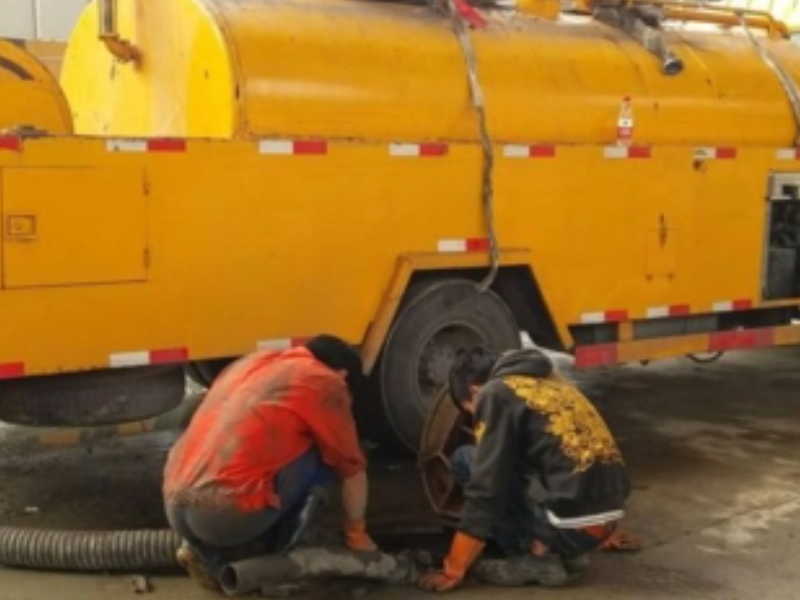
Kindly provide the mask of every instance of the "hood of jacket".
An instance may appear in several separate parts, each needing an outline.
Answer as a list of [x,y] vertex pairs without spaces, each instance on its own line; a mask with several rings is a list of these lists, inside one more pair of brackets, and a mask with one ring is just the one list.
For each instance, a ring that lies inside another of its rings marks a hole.
[[492,371],[491,378],[496,378],[514,375],[521,375],[542,378],[550,376],[553,372],[553,363],[545,354],[536,349],[510,350],[502,354],[497,361]]

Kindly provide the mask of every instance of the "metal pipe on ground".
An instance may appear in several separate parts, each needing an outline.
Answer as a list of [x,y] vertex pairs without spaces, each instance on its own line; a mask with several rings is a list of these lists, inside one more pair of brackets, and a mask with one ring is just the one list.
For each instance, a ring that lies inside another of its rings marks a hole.
[[231,597],[250,593],[275,584],[311,578],[339,577],[358,578],[395,584],[410,584],[415,583],[419,575],[416,563],[407,555],[391,555],[378,552],[357,552],[340,548],[311,547],[295,550],[285,555],[266,555],[229,564],[222,572],[221,583],[224,592]]

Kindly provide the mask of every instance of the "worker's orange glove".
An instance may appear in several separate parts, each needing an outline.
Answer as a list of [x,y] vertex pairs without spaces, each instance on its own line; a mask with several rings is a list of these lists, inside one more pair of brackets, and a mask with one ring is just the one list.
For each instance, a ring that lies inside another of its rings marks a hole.
[[422,589],[433,592],[444,592],[449,591],[460,585],[468,570],[484,549],[485,542],[464,532],[457,532],[452,542],[450,551],[444,562],[442,570],[431,572],[421,577],[417,585]]
[[352,521],[346,521],[344,529],[346,546],[351,550],[358,551],[373,552],[378,550],[378,547],[368,534],[366,527],[366,523],[364,519]]

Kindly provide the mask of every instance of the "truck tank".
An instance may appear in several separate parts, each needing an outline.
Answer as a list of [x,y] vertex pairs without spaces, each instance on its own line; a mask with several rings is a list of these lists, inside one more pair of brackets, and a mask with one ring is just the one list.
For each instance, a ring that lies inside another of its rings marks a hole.
[[[124,63],[116,60],[99,39],[97,3],[89,3],[75,30],[65,58],[62,80],[79,134],[240,138],[279,136],[380,140],[476,140],[477,128],[469,100],[464,58],[449,20],[427,6],[360,0],[118,0],[118,33],[135,47],[141,59]],[[552,21],[506,10],[487,10],[488,27],[472,32],[487,104],[489,132],[497,142],[604,143],[615,140],[621,98],[630,96],[636,119],[637,144],[793,145],[795,124],[784,89],[743,32],[713,25],[693,31],[676,21],[666,27],[666,44],[685,65],[680,75],[664,75],[655,56],[621,30],[588,17],[564,16]],[[794,79],[800,78],[800,52],[784,38],[755,33]]]
[[28,131],[55,134],[68,134],[72,132],[72,125],[69,107],[58,83],[44,65],[14,42],[0,39],[0,118],[0,134],[27,130]]

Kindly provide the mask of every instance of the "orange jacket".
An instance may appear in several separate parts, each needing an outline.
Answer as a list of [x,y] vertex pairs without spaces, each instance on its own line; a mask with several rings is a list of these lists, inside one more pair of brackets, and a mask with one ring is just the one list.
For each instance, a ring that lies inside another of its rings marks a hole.
[[184,434],[169,453],[164,476],[164,494],[166,502],[235,506],[244,512],[279,506],[280,502],[272,481],[280,469],[295,460],[314,445],[320,453],[322,460],[345,479],[365,470],[365,459],[360,449],[351,407],[352,401],[344,378],[319,361],[304,346],[281,352],[263,351],[243,358],[232,365],[215,381]]

